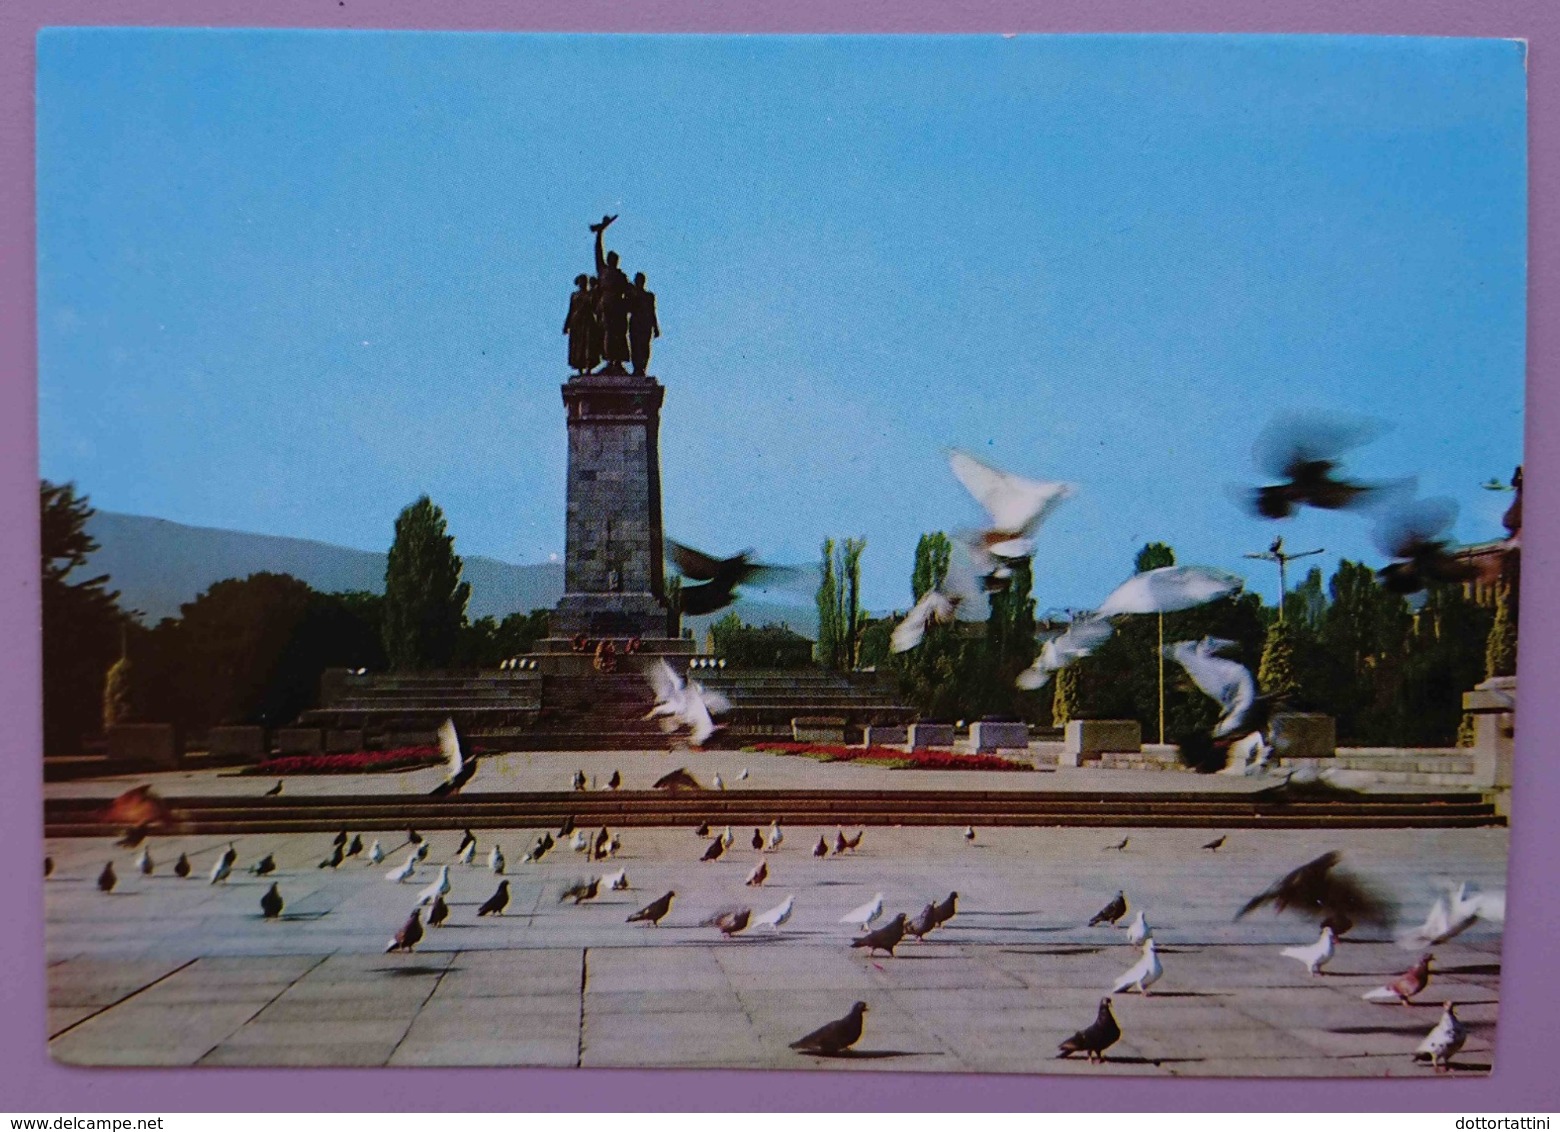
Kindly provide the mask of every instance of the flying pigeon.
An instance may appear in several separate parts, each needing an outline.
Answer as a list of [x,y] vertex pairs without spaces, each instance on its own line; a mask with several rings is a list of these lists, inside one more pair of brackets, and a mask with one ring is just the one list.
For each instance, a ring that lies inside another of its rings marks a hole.
[[765,842],[766,851],[777,851],[784,839],[784,834],[777,822],[772,820]]
[[681,610],[685,615],[696,616],[713,612],[731,604],[736,598],[735,590],[739,585],[792,581],[802,576],[803,572],[793,568],[767,565],[750,561],[751,550],[726,559],[718,559],[667,539],[665,543],[668,555],[685,580],[680,590]]
[[135,787],[114,798],[101,814],[101,821],[105,824],[121,827],[126,831],[118,843],[124,847],[133,848],[141,842],[152,828],[174,824],[172,811],[149,784]]
[[859,924],[864,931],[883,914],[884,895],[880,892],[874,895],[873,899],[843,915],[838,922],[850,924]]
[[762,860],[750,871],[744,882],[745,886],[761,886],[767,878],[768,874],[767,861]]
[[1433,954],[1425,953],[1418,960],[1415,965],[1390,983],[1367,992],[1362,996],[1365,1000],[1390,1002],[1396,1000],[1406,1006],[1411,1004],[1410,1000],[1428,985]]
[[186,854],[181,853],[174,867],[174,871],[177,876],[181,878],[188,877],[192,870]]
[[719,859],[724,851],[724,841],[720,836],[716,836],[706,849],[701,857],[701,862],[711,862]]
[[794,895],[787,897],[782,903],[759,915],[753,922],[754,927],[762,926],[777,930],[790,919],[794,908]]
[[490,915],[503,915],[510,899],[509,884],[508,879],[502,879],[493,895],[480,906],[477,913],[479,917]]
[[1208,843],[1203,844],[1200,848],[1211,851],[1216,851],[1224,845],[1227,839],[1227,835],[1222,835]]
[[828,1023],[790,1044],[790,1048],[799,1052],[820,1055],[834,1055],[844,1052],[861,1039],[863,1030],[864,1016],[868,1009],[866,1003],[858,1001],[854,1003],[845,1017]]
[[1453,894],[1449,903],[1447,896],[1438,896],[1426,917],[1424,923],[1400,935],[1397,941],[1405,950],[1420,951],[1427,947],[1437,945],[1455,937],[1474,925],[1479,918],[1473,901],[1467,899],[1467,887],[1465,883]]
[[149,852],[149,847],[144,846],[135,861],[135,865],[142,876],[148,876],[152,875],[154,868],[154,864]]
[[1248,719],[1257,700],[1255,682],[1249,670],[1237,662],[1217,655],[1218,651],[1232,643],[1209,638],[1195,642],[1183,641],[1165,647],[1165,655],[1179,664],[1186,672],[1198,689],[1218,703],[1221,709],[1221,716],[1213,731],[1213,738],[1218,739],[1251,731]]
[[[489,852],[487,860],[488,868],[496,875],[503,875],[505,868],[505,859],[500,847],[495,843]],[[539,858],[539,854],[533,854],[533,858]]]
[[1033,534],[1056,507],[1075,492],[1074,487],[1068,483],[1036,481],[998,470],[956,449],[949,454],[950,466],[955,476],[988,513],[990,526],[976,537],[974,548],[999,558],[1016,559],[1030,556],[1034,551]]
[[1142,944],[1152,936],[1152,932],[1146,920],[1145,914],[1140,908],[1128,927],[1127,932],[1127,941],[1130,945],[1137,946]]
[[721,932],[724,938],[730,938],[746,929],[751,917],[751,909],[742,908],[733,910],[724,911],[703,922],[705,926],[716,926]]
[[892,956],[895,948],[905,936],[907,916],[903,913],[898,913],[894,918],[882,927],[853,940],[851,944],[852,948],[866,947],[871,955],[875,950],[884,950]]
[[1364,883],[1338,867],[1342,856],[1336,851],[1330,851],[1292,871],[1246,903],[1236,915],[1238,919],[1258,908],[1272,903],[1278,914],[1290,910],[1319,922],[1333,917],[1335,932],[1341,937],[1354,922],[1383,927],[1391,924],[1392,905]]
[[386,879],[397,883],[402,883],[414,875],[417,862],[417,857],[415,851],[409,853],[405,862],[401,865],[387,872]]
[[1090,920],[1088,926],[1092,926],[1102,923],[1108,923],[1113,926],[1127,913],[1127,903],[1123,890],[1118,890],[1117,895]]
[[1162,965],[1156,953],[1156,942],[1150,936],[1142,943],[1142,958],[1130,969],[1117,979],[1111,990],[1113,994],[1134,990],[1146,996],[1151,985],[1160,979],[1163,973]]
[[608,789],[614,791],[618,790],[621,785],[621,778],[619,770],[615,769],[608,780],[607,785]]
[[680,767],[658,779],[652,785],[652,789],[659,789],[673,791],[682,789],[697,790],[702,789],[697,781],[685,768]]
[[473,760],[467,759],[464,752],[465,745],[453,717],[447,717],[438,729],[438,743],[447,771],[446,779],[429,792],[432,797],[450,796],[458,794],[474,775],[477,763]]
[[1383,555],[1394,560],[1377,573],[1386,590],[1401,594],[1414,594],[1435,583],[1462,583],[1478,577],[1481,571],[1476,564],[1451,556],[1449,539],[1443,537],[1455,521],[1458,509],[1456,503],[1447,498],[1433,498],[1402,503],[1383,512],[1372,531],[1373,540]]
[[[672,731],[684,726],[690,730],[690,742],[696,746],[704,745],[717,729],[712,717],[730,711],[730,704],[720,693],[707,689],[697,681],[684,679],[664,660],[659,660],[646,672],[657,701],[645,719],[659,719],[664,730]],[[698,788],[696,781],[691,788]]]
[[276,867],[273,854],[268,853],[257,862],[250,870],[253,875],[260,876],[267,875],[274,871]]
[[608,883],[609,891],[626,891],[629,887],[629,883],[626,874],[626,870],[620,870],[614,873],[601,878]]
[[763,836],[759,829],[755,828],[753,834],[751,841],[752,848],[756,851],[761,851],[764,846],[764,841]]
[[449,865],[442,865],[440,869],[436,880],[419,893],[418,906],[429,904],[435,899],[448,894],[450,890],[449,873]]
[[400,951],[412,951],[417,943],[423,938],[424,932],[420,917],[420,909],[414,909],[406,922],[397,932],[386,948],[385,953]]
[[434,900],[428,914],[428,926],[433,927],[441,927],[449,916],[449,908],[442,895],[437,895]]
[[1437,1024],[1417,1048],[1413,1056],[1415,1061],[1430,1061],[1435,1072],[1450,1072],[1450,1059],[1462,1049],[1467,1037],[1467,1028],[1456,1016],[1453,1002],[1443,1002],[1443,1013]]
[[376,838],[371,844],[366,855],[366,859],[369,865],[374,865],[382,862],[385,855],[380,840]]
[[592,900],[598,895],[601,877],[593,877],[586,881],[577,881],[564,891],[559,898],[560,903],[566,899],[572,899],[576,905],[588,900]]
[[345,856],[350,857],[355,856],[361,853],[363,849],[363,843],[360,835],[354,834],[350,843],[345,852]]
[[931,931],[938,926],[936,905],[928,902],[915,917],[907,919],[905,927],[906,934],[911,935],[918,939],[923,939]]
[[1095,615],[1075,617],[1064,632],[1043,642],[1031,666],[1019,674],[1015,684],[1022,690],[1037,690],[1045,685],[1053,673],[1092,653],[1112,635],[1113,627],[1109,621]]
[[260,905],[264,919],[274,919],[280,916],[284,906],[284,902],[279,892],[277,883],[273,882],[268,890],[261,898]]
[[1104,1051],[1121,1038],[1121,1031],[1111,1011],[1111,999],[1106,997],[1101,999],[1096,1019],[1089,1025],[1060,1044],[1058,1058],[1065,1058],[1076,1052],[1085,1052],[1089,1061],[1104,1061]]
[[279,796],[283,791],[283,779],[278,779],[275,785],[266,791],[263,796]]
[[922,641],[929,626],[935,624],[947,624],[955,620],[956,612],[961,599],[958,595],[950,596],[933,589],[924,594],[905,618],[892,630],[890,638],[890,652],[901,653],[917,647]]
[[825,857],[828,853],[828,847],[824,838],[821,834],[818,841],[813,848],[812,853],[812,857],[819,858]]
[[958,894],[954,890],[941,902],[936,905],[934,909],[936,917],[936,925],[939,926],[951,920],[956,915]]
[[1336,935],[1333,928],[1329,925],[1323,926],[1319,938],[1310,945],[1290,947],[1282,949],[1281,954],[1304,963],[1312,976],[1319,974],[1321,968],[1334,957],[1336,946]]
[[209,882],[213,884],[227,880],[237,859],[236,850],[231,842],[211,870]]
[[626,922],[649,922],[656,926],[669,912],[673,899],[676,895],[675,891],[669,891],[628,916]]
[[106,863],[97,880],[97,886],[103,893],[111,893],[117,883],[117,875],[113,867],[112,861]]
[[342,844],[336,844],[332,849],[331,854],[325,859],[318,863],[318,868],[337,868],[342,862],[344,855],[344,848]]
[[1239,592],[1244,586],[1243,580],[1232,574],[1209,567],[1189,565],[1162,567],[1141,572],[1130,578],[1109,595],[1094,615],[1103,618],[1125,614],[1168,613],[1192,608]]
[[1383,429],[1378,422],[1330,413],[1288,413],[1279,414],[1258,435],[1253,450],[1253,460],[1261,472],[1279,482],[1244,492],[1246,506],[1256,515],[1268,519],[1286,519],[1303,505],[1325,510],[1358,508],[1373,503],[1385,485],[1368,485],[1335,477],[1340,455],[1375,438]]

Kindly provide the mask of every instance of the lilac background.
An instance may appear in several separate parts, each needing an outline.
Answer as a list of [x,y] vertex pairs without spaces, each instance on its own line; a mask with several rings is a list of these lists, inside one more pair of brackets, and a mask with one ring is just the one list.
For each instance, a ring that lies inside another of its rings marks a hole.
[[1560,388],[1552,376],[1560,350],[1560,324],[1546,318],[1560,275],[1560,224],[1552,205],[1560,188],[1559,75],[1547,53],[1560,42],[1560,7],[1551,0],[1515,0],[1485,5],[1445,0],[1053,0],[1042,6],[1018,0],[791,0],[784,11],[744,12],[737,3],[695,0],[548,0],[530,3],[472,0],[438,14],[438,27],[467,30],[833,32],[1302,32],[1521,37],[1530,40],[1531,265],[1527,479],[1521,718],[1510,880],[1517,895],[1506,933],[1503,1007],[1493,1076],[1467,1081],[1188,1081],[872,1073],[797,1073],[486,1070],[77,1070],[54,1065],[44,1051],[41,907],[36,505],[36,348],[34,291],[33,36],[39,26],[82,23],[409,29],[430,26],[426,0],[223,0],[122,0],[115,4],[0,0],[0,395],[0,639],[13,647],[0,673],[0,946],[0,1110],[82,1112],[388,1110],[638,1109],[1365,1110],[1507,1112],[1560,1110],[1560,1073],[1555,1069],[1556,980],[1541,962],[1560,934],[1554,867],[1560,832],[1543,824],[1560,811],[1560,769],[1546,742],[1560,717],[1554,631],[1560,611],[1554,556],[1560,521],[1546,506],[1560,472],[1544,441],[1560,435]]

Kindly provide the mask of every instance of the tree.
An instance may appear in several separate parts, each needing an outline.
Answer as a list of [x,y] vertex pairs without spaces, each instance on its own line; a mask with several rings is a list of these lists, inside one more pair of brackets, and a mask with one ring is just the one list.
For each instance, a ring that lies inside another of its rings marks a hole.
[[842,601],[838,622],[841,628],[841,648],[840,667],[846,671],[857,667],[861,618],[860,597],[861,556],[866,546],[866,540],[846,538],[843,543],[841,568],[839,574],[842,584]]
[[1267,629],[1257,679],[1258,686],[1264,694],[1283,697],[1292,697],[1301,690],[1296,674],[1294,633],[1286,620],[1278,617]]
[[1138,573],[1174,565],[1176,560],[1173,548],[1163,542],[1150,542],[1140,549],[1135,558],[1135,571]]
[[812,660],[812,642],[792,631],[785,625],[770,624],[759,627],[744,623],[734,611],[713,623],[710,629],[714,653],[734,668],[761,669],[792,669],[808,667]]
[[833,538],[826,538],[821,546],[822,566],[821,580],[816,595],[818,615],[818,636],[816,644],[816,654],[819,664],[826,668],[839,668],[840,642],[840,627],[838,622],[839,590],[834,567],[835,545]]
[[1055,673],[1054,679],[1055,685],[1052,704],[1052,726],[1063,727],[1072,720],[1079,718],[1080,704],[1080,671],[1077,665],[1068,665]]
[[454,538],[447,534],[443,512],[425,495],[401,512],[396,521],[394,541],[389,551],[385,582],[383,640],[391,668],[396,671],[416,671],[444,667],[454,658],[470,592],[469,584],[461,581],[462,561],[454,552]]
[[1511,615],[1511,593],[1509,584],[1497,588],[1493,622],[1486,642],[1485,661],[1486,677],[1509,676],[1515,674],[1517,655],[1516,624]]
[[138,671],[131,661],[128,644],[128,629],[122,632],[120,657],[108,670],[104,682],[102,726],[105,732],[118,725],[135,721],[138,716]]
[[941,531],[921,534],[916,547],[912,579],[913,601],[918,602],[931,590],[940,589],[946,579],[951,561],[952,543],[946,534]]
[[108,589],[108,576],[75,577],[98,547],[85,528],[94,511],[85,495],[77,496],[74,484],[55,485],[45,480],[40,481],[40,523],[44,744],[45,753],[79,754],[84,735],[102,715],[105,674],[120,654],[121,630],[127,618],[118,606],[118,594]]

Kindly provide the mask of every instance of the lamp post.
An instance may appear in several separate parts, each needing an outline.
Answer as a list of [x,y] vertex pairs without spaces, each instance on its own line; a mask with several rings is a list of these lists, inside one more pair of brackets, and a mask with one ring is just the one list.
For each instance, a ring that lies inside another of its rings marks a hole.
[[1279,619],[1283,620],[1284,612],[1283,602],[1287,589],[1287,564],[1294,560],[1324,553],[1325,547],[1304,552],[1289,553],[1284,550],[1282,536],[1278,536],[1266,551],[1258,553],[1246,553],[1244,558],[1276,562],[1279,568],[1280,588],[1277,608]]

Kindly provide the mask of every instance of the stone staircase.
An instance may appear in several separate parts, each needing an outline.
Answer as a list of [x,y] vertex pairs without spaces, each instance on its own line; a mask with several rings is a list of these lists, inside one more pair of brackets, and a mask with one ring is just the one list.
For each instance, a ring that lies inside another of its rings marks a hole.
[[339,731],[362,731],[365,746],[379,748],[432,743],[439,725],[446,717],[453,717],[470,740],[501,746],[506,737],[530,732],[542,711],[543,678],[535,672],[501,671],[355,675],[333,669],[322,681],[322,707],[303,713],[296,726]]
[[915,721],[916,711],[896,701],[891,683],[874,672],[843,674],[821,669],[775,670],[695,670],[689,675],[728,699],[733,709],[724,719],[730,739],[741,743],[790,738],[792,718],[818,716],[842,719],[849,730],[868,725],[905,724]]

